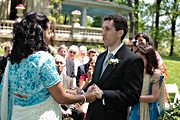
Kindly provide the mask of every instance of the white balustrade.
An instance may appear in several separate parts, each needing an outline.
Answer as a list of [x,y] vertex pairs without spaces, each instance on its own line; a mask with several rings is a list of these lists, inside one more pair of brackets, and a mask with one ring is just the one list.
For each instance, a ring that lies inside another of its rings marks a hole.
[[[75,40],[81,42],[95,42],[102,43],[101,28],[84,27],[74,27],[70,25],[55,25],[54,27],[54,31],[55,37],[54,35],[54,40],[59,41],[71,41]],[[13,25],[15,22],[16,21],[7,20],[3,20],[1,21],[0,22],[0,38],[12,38],[12,33]]]
[[4,20],[0,21],[0,38],[12,38],[12,33],[13,25],[15,21],[7,20]]

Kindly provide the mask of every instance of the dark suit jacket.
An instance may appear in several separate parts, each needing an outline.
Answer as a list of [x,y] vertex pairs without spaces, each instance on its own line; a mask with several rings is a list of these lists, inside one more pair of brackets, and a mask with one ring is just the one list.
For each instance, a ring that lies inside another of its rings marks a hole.
[[0,58],[0,83],[1,83],[4,73],[7,62],[7,60],[9,56],[5,57],[3,56],[1,57]]
[[79,86],[79,82],[81,75],[86,74],[88,72],[89,64],[90,63],[88,63],[78,66],[78,69],[76,79],[76,85]]
[[113,58],[115,58],[119,59],[119,63],[116,66],[108,65],[103,74],[101,78],[100,77],[103,62],[107,53],[107,51],[106,51],[99,55],[96,63],[92,81],[91,84],[97,84],[98,87],[102,90],[103,90],[103,98],[105,102],[105,105],[103,105],[103,100],[98,99],[94,102],[89,104],[88,110],[87,113],[86,120],[126,120],[129,106],[130,106],[134,105],[138,103],[141,92],[142,87],[143,79],[144,64],[142,59],[128,48],[124,45],[123,45],[114,56]]

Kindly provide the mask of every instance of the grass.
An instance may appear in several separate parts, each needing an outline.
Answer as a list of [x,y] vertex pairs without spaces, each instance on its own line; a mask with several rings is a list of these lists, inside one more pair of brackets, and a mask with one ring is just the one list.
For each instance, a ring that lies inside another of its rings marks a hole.
[[164,63],[166,64],[167,68],[168,77],[166,81],[167,84],[171,84],[176,83],[179,89],[180,92],[180,79],[179,81],[180,77],[180,57],[163,57]]

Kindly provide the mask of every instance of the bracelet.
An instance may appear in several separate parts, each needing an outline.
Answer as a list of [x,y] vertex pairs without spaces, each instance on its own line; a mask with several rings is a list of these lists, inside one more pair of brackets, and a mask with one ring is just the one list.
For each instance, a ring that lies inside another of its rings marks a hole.
[[87,80],[89,79],[87,78],[86,77],[85,82],[90,83],[91,80]]
[[85,103],[86,102],[86,98],[85,95],[80,95],[83,96],[84,100],[79,103],[81,105]]

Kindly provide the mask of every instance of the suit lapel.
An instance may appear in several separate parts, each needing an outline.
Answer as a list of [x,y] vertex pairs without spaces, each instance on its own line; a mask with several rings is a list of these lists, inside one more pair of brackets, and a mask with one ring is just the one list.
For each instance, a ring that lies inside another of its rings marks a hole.
[[[99,81],[98,79],[98,83],[101,84],[113,73],[116,68],[111,65],[108,65],[105,70],[103,74],[100,79]],[[117,59],[116,58],[120,60],[120,62],[118,63],[119,65],[124,57],[124,53],[126,52],[124,52],[126,47],[125,46],[124,44],[117,52],[113,57],[113,59]],[[100,63],[103,64],[103,63],[104,62]]]
[[95,74],[93,75],[97,75],[93,77],[95,78],[94,82],[95,84],[98,80],[99,81],[102,69],[103,62],[107,53],[107,51],[105,51],[101,57],[99,59],[98,61],[97,59],[96,68],[94,72]]

